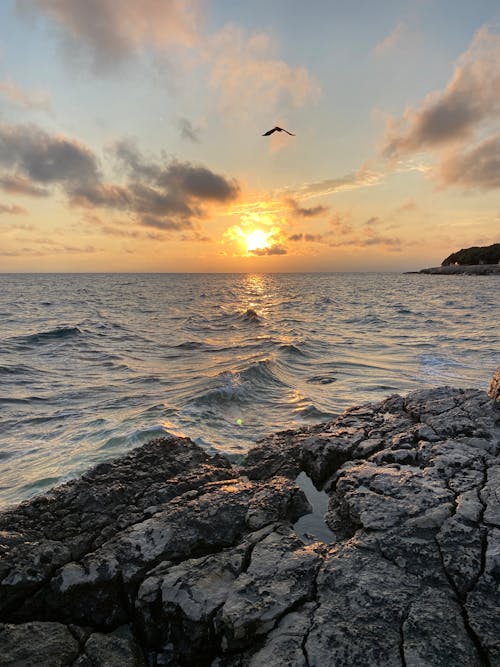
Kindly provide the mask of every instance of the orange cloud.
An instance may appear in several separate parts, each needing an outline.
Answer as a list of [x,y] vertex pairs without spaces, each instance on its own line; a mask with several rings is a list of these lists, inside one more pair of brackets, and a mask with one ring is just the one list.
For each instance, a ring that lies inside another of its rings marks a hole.
[[50,110],[50,100],[47,92],[40,90],[27,91],[21,88],[16,82],[11,79],[6,79],[0,82],[0,95],[2,95],[12,103],[27,109],[35,109]]
[[293,107],[302,107],[306,102],[318,100],[321,88],[304,67],[292,67],[274,56],[274,44],[266,33],[256,33],[246,36],[242,29],[234,25],[227,25],[209,40],[206,56],[210,63],[209,85],[219,98],[219,106],[225,112],[245,117],[249,115],[253,117],[261,111],[268,117],[273,117],[282,102]]
[[373,52],[376,56],[381,56],[393,49],[407,39],[409,31],[408,27],[403,23],[399,23],[385,38],[374,47]]
[[19,215],[26,214],[27,210],[25,208],[15,205],[8,205],[0,204],[0,215],[2,214]]

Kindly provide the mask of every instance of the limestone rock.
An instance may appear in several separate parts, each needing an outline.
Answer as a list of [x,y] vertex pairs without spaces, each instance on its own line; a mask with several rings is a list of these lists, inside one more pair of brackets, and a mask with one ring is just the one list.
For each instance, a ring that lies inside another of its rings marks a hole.
[[[499,613],[500,555],[500,426],[497,406],[485,392],[442,387],[353,408],[331,422],[275,434],[259,442],[240,467],[207,453],[187,439],[170,437],[155,441],[118,460],[98,466],[82,477],[0,515],[0,664],[91,666],[99,664],[130,666],[157,665],[213,667],[407,665],[500,665]],[[300,472],[330,496],[325,520],[336,535],[302,540],[292,526],[311,506],[295,481]]]

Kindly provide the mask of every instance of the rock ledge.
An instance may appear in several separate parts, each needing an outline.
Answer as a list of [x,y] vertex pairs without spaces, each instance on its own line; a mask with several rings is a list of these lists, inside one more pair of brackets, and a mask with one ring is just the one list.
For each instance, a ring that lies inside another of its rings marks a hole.
[[[222,456],[211,456],[187,439],[171,437],[159,439],[111,463],[101,464],[82,477],[0,515],[0,665],[121,665],[305,666],[374,665],[500,665],[500,496],[500,411],[497,399],[499,370],[489,393],[443,387],[350,409],[334,421],[296,431],[280,432],[258,443],[240,467],[230,465]],[[330,496],[326,521],[336,538],[331,544],[299,538],[292,526],[311,506],[294,480],[303,471]]]

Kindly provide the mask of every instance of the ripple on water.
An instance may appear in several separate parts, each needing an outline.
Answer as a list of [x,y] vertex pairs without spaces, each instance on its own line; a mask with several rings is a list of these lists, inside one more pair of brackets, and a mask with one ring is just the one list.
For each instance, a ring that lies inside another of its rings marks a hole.
[[[443,384],[484,387],[498,364],[500,291],[497,277],[444,282],[441,276],[422,281],[420,276],[335,274],[213,275],[97,275],[11,276],[0,274],[0,312],[4,313],[0,359],[0,445],[1,505],[6,497],[19,499],[34,491],[23,487],[38,473],[43,480],[71,476],[84,465],[119,454],[165,431],[183,432],[205,447],[240,454],[267,433],[330,418],[351,405],[381,399],[390,393]],[[16,466],[7,455],[14,451]]]

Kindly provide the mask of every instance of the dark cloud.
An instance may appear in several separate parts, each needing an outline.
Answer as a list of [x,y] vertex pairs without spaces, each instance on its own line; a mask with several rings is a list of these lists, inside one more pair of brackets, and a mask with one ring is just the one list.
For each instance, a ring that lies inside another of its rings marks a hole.
[[296,242],[299,241],[323,243],[325,239],[325,235],[321,234],[301,233],[295,233],[288,237],[288,240]]
[[87,208],[110,208],[118,210],[126,210],[132,207],[132,196],[127,187],[116,184],[109,184],[97,182],[78,185],[70,189],[69,194],[72,206]]
[[287,248],[280,244],[276,244],[266,248],[257,248],[249,252],[255,255],[261,256],[282,255],[287,254]]
[[194,143],[200,143],[200,129],[193,126],[193,124],[186,117],[182,117],[178,119],[178,125],[180,132],[181,137]]
[[442,184],[447,185],[459,185],[467,188],[484,190],[500,188],[500,135],[485,140],[469,149],[450,153],[443,158],[440,165],[439,177]]
[[380,223],[381,222],[380,218],[376,217],[377,216],[372,216],[363,224],[368,227],[372,227]]
[[468,139],[473,135],[483,121],[499,119],[500,110],[500,36],[483,27],[476,35],[467,52],[458,60],[453,76],[445,89],[428,96],[418,108],[407,111],[402,119],[390,123],[387,129],[384,149],[384,154],[389,157],[395,157],[420,150],[432,148],[454,141]]
[[161,219],[155,218],[148,216],[143,216],[141,221],[144,226],[150,227],[164,231],[177,231],[192,227],[192,223],[188,220],[184,221],[177,221],[166,219]]
[[213,239],[210,237],[202,234],[196,231],[186,234],[182,234],[180,238],[181,241],[192,242],[198,242],[204,243],[213,242]]
[[192,229],[194,220],[202,220],[207,214],[206,210],[210,205],[230,202],[238,196],[239,188],[236,182],[214,172],[202,165],[168,159],[164,156],[159,160],[147,159],[138,149],[135,143],[130,141],[118,141],[107,153],[115,159],[122,182],[116,183],[105,182],[95,154],[81,143],[63,136],[52,136],[40,128],[30,125],[0,125],[0,166],[16,170],[16,174],[0,174],[0,187],[21,194],[46,194],[47,190],[39,186],[59,186],[66,195],[71,205],[87,209],[102,208],[130,213],[142,225],[170,231]]
[[383,149],[383,154],[388,158],[396,157],[426,149],[433,148],[453,140],[468,138],[471,134],[474,126],[482,117],[480,107],[472,102],[469,91],[468,95],[453,94],[443,95],[442,99],[427,102],[419,109],[406,115],[404,121],[389,122],[386,136],[386,142]]
[[400,252],[402,249],[402,241],[397,237],[390,237],[382,235],[374,234],[367,236],[355,235],[351,237],[329,242],[330,247],[350,247],[363,248],[375,246],[383,247],[387,250],[393,252]]
[[309,218],[316,217],[325,213],[329,210],[329,207],[321,205],[318,205],[314,207],[301,207],[297,201],[292,198],[288,198],[286,201],[287,204],[292,211],[294,215],[304,218]]
[[90,150],[78,142],[65,137],[50,135],[45,131],[34,125],[10,125],[1,123],[0,128],[0,165],[12,169],[16,169],[31,180],[44,185],[55,183],[77,184],[83,182],[92,182],[98,179],[98,169],[96,157]]
[[184,163],[176,162],[169,166],[164,172],[159,183],[165,187],[173,187],[190,196],[200,199],[221,202],[227,202],[235,199],[239,191],[237,184],[233,181],[229,181],[225,178],[217,174],[202,166],[193,165],[189,163]]
[[[500,158],[498,135],[500,112],[500,36],[484,26],[475,36],[468,50],[459,59],[451,79],[445,89],[427,96],[418,108],[409,109],[401,119],[393,119],[388,123],[382,149],[383,155],[389,159],[397,159],[423,151],[432,151],[438,156],[439,164],[433,175],[445,185],[455,184],[467,187],[490,189],[499,187],[498,166]],[[472,168],[473,174],[465,173]]]
[[6,205],[0,204],[0,215],[3,214],[18,215],[27,213],[27,210],[22,207],[15,205]]
[[18,174],[7,174],[3,175],[0,175],[0,189],[9,194],[18,194],[23,196],[40,197],[45,197],[49,195],[49,190],[40,187],[36,185],[29,179]]
[[364,247],[377,246],[381,245],[398,251],[401,249],[401,240],[397,237],[388,237],[380,235],[376,235],[367,238],[360,241],[360,245]]
[[[239,193],[239,188],[236,182],[213,172],[205,166],[193,164],[188,162],[172,161],[155,162],[147,159],[140,153],[135,143],[129,140],[125,140],[117,143],[112,149],[120,167],[132,183],[130,187],[136,197],[143,200],[154,198],[154,190],[161,195],[157,203],[159,211],[163,208],[188,215],[192,212],[186,202],[200,201],[225,203],[235,199]],[[145,185],[140,181],[146,181],[149,185]]]
[[139,150],[136,142],[131,139],[121,139],[113,144],[107,151],[116,160],[121,171],[134,180],[145,180],[149,182],[157,181],[161,175],[162,171],[161,166],[151,160],[148,162],[144,157]]

